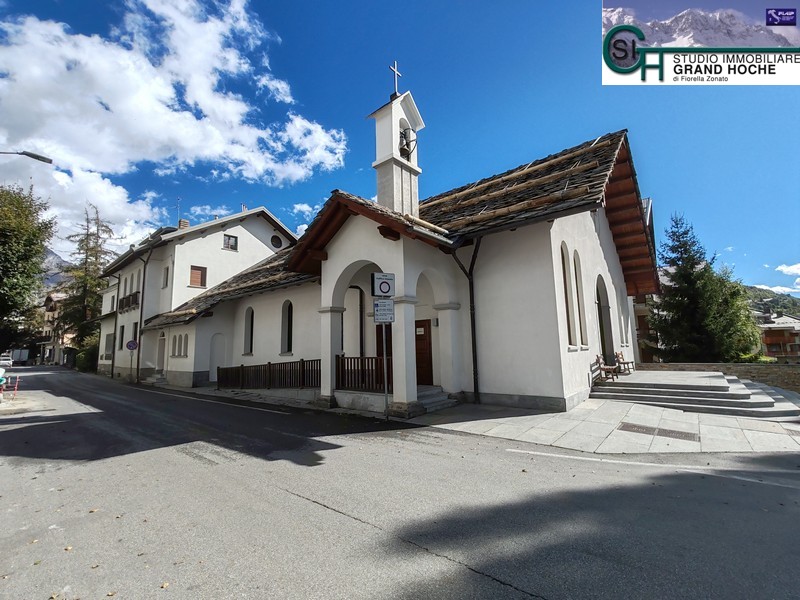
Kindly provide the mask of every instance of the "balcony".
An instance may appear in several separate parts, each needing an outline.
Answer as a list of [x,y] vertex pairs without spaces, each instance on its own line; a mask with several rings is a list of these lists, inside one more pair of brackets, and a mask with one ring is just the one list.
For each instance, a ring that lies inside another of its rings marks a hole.
[[140,292],[136,291],[126,296],[120,298],[118,302],[118,311],[121,313],[130,310],[138,308],[140,303]]

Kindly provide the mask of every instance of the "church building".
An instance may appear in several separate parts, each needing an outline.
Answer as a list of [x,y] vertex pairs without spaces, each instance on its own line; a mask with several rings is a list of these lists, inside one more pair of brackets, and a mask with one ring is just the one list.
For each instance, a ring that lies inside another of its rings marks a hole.
[[[559,411],[569,410],[588,398],[598,354],[610,362],[619,350],[630,360],[638,357],[632,297],[658,291],[650,211],[644,211],[626,131],[606,134],[576,146],[424,200],[418,198],[420,134],[425,124],[410,92],[392,94],[389,101],[369,116],[375,120],[377,203],[336,189],[298,241],[268,212],[251,219],[261,228],[247,242],[265,244],[259,260],[213,286],[194,288],[197,293],[183,302],[143,312],[136,373],[180,385],[233,384],[245,387],[303,387],[312,389],[317,404],[379,412],[384,410],[384,385],[389,386],[389,414],[408,418],[425,412],[431,389],[460,400]],[[374,315],[372,278],[376,274],[393,274],[393,322],[384,329]],[[234,214],[217,228],[239,223]],[[120,339],[108,343],[113,350],[124,348]],[[214,232],[214,222],[193,228]],[[385,378],[382,357],[385,343],[388,364]],[[271,236],[278,236],[280,247],[269,246]]]

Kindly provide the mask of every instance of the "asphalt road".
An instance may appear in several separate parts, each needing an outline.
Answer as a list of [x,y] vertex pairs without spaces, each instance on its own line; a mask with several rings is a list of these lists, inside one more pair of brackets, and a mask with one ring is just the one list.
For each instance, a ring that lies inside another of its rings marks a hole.
[[493,438],[278,407],[234,406],[158,390],[143,389],[57,369],[23,371],[23,393],[43,404],[37,412],[0,417],[0,599],[295,598],[671,598],[797,598],[800,587],[800,455],[647,455],[610,459]]

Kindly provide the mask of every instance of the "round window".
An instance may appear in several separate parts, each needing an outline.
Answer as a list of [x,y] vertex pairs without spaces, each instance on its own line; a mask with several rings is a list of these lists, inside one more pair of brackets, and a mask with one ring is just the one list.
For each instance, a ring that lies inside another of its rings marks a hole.
[[271,243],[275,249],[279,248],[283,245],[283,241],[282,240],[279,236],[275,235],[273,235],[271,239]]

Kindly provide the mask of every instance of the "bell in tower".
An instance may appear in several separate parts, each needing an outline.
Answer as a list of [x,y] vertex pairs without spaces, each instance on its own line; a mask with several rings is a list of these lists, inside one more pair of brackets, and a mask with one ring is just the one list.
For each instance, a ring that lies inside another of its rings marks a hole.
[[425,127],[410,91],[400,94],[397,89],[397,78],[401,76],[396,63],[390,68],[395,74],[395,91],[390,97],[390,101],[367,117],[375,119],[376,125],[376,159],[372,165],[377,173],[377,200],[380,205],[400,213],[419,217],[418,175],[422,172],[418,166],[417,133]]

